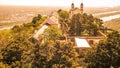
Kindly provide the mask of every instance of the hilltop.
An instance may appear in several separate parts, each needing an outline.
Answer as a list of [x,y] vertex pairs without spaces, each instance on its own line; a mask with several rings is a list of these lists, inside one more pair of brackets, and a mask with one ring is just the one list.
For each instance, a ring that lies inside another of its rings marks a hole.
[[[93,16],[93,15],[81,12],[82,11],[72,14],[74,15],[69,16],[70,14],[68,11],[61,9],[58,10],[54,12],[50,16],[46,16],[42,14],[38,14],[34,16],[30,22],[19,25],[14,26],[12,29],[8,30],[4,30],[0,31],[0,58],[0,67],[17,68],[75,68],[79,67],[98,68],[105,68],[116,67],[120,67],[120,56],[119,52],[120,48],[120,34],[116,31],[108,33],[110,34],[107,33],[107,29],[102,25],[103,21],[100,19]],[[85,42],[91,44],[89,47],[76,47],[76,43],[78,41],[80,46],[81,44],[82,46],[86,45]],[[103,36],[104,32],[108,36]],[[94,38],[96,42],[98,43],[94,43]],[[96,36],[100,36],[98,37],[96,39]],[[49,10],[46,12],[50,12]],[[73,10],[73,12],[77,12],[75,11]]]

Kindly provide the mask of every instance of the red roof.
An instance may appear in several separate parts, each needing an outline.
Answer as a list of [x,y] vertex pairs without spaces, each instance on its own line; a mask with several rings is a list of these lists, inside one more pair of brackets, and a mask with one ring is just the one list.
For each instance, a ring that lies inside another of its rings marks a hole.
[[47,25],[45,24],[51,25],[55,25],[59,24],[55,22],[49,18],[48,18],[41,24],[43,25]]

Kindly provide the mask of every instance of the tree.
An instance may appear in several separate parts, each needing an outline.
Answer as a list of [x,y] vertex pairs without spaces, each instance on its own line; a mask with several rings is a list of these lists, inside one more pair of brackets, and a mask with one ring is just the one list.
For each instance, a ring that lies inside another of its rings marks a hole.
[[[12,67],[22,67],[22,63],[24,62],[23,57],[25,57],[25,55],[22,55],[27,52],[28,52],[29,47],[31,50],[31,45],[33,44],[29,41],[28,40],[28,39],[31,35],[33,32],[33,28],[30,26],[28,26],[29,24],[24,25],[26,24],[19,26],[15,26],[11,29],[9,31],[6,36],[2,36],[7,39],[4,39],[6,40],[0,39],[0,40],[4,40],[3,41],[2,43],[6,43],[4,44],[6,45],[2,44],[3,46],[0,51],[1,51],[1,56],[3,57],[0,57],[0,62],[4,62],[2,63],[7,64]],[[7,41],[9,42],[6,42]]]
[[78,65],[76,57],[77,59],[78,55],[77,53],[70,42],[69,43],[63,42],[64,43],[60,42],[59,37],[60,39],[62,32],[61,34],[61,30],[54,26],[50,26],[50,27],[47,28],[49,29],[46,29],[43,35],[43,44],[42,42],[35,45],[34,49],[32,55],[33,53],[32,65],[33,67],[40,68],[54,68],[69,67],[76,67]]
[[69,67],[77,67],[78,65],[77,60],[78,62],[77,57],[78,59],[78,54],[69,41],[69,43],[64,42],[62,43],[58,41],[50,43],[52,42],[50,41],[45,41],[44,43],[40,43],[35,45],[33,50],[31,54],[32,56],[31,62],[32,64],[31,63],[32,68],[54,68]]
[[71,19],[70,21],[70,25],[67,27],[71,28],[69,29],[69,33],[70,35],[74,35],[78,36],[82,35],[82,34],[85,30],[89,35],[94,36],[99,35],[99,32],[98,32],[102,26],[102,21],[100,19],[93,17],[90,13],[90,15],[85,14],[87,13],[81,14],[77,13],[79,14],[74,14]]
[[59,20],[60,25],[61,23],[61,28],[64,34],[66,34],[68,32],[69,26],[68,28],[69,20],[69,13],[67,11],[63,10],[59,9],[61,10],[58,10]]
[[55,26],[49,26],[44,32],[42,36],[41,35],[42,38],[41,43],[36,43],[33,50],[32,54],[33,54],[32,64],[32,68],[36,67],[37,68],[52,68],[52,63],[50,61],[53,56],[54,56],[55,48],[54,50],[54,45],[57,40],[59,40],[62,35],[62,33],[60,29]]
[[93,51],[88,52],[88,54],[86,60],[88,64],[89,67],[91,68],[95,67],[93,68],[108,68],[112,67],[116,68],[120,67],[120,41],[119,43],[120,39],[120,34],[116,31],[111,32],[110,34],[108,34],[106,39],[100,42],[96,48],[93,50],[92,48]]
[[32,62],[31,68],[45,68],[46,67],[47,68],[47,63],[46,65],[47,61],[47,56],[46,51],[45,51],[47,47],[45,46],[41,46],[38,44],[37,44],[34,46],[33,53],[32,59],[33,57]]
[[39,14],[37,15],[39,16],[34,17],[32,21],[33,24],[34,22],[34,24],[43,17]]
[[[2,57],[1,61],[5,64],[12,65],[13,68],[14,67],[16,66],[12,64],[16,63],[17,61],[21,61],[22,58],[23,49],[22,51],[21,47],[21,43],[19,41],[19,44],[17,40],[14,42],[9,43],[6,47],[1,50],[1,53],[3,57]],[[21,66],[21,62],[20,62],[18,66],[20,67]]]
[[43,34],[43,38],[44,38],[50,41],[50,40],[55,41],[60,39],[61,36],[62,38],[62,33],[61,29],[57,28],[59,27],[53,26],[51,26],[49,27],[45,30]]
[[66,42],[60,43],[62,42],[56,42],[54,47],[55,51],[54,55],[50,61],[51,63],[52,61],[52,67],[59,68],[63,68],[64,66],[64,68],[68,67],[72,68],[71,67],[73,68],[78,66],[77,59],[78,61],[78,54],[73,46],[70,42]]
[[80,21],[80,14],[75,14],[74,16],[73,14],[70,24],[70,28],[69,33],[72,35],[76,35],[77,36],[81,35],[82,29],[82,25]]

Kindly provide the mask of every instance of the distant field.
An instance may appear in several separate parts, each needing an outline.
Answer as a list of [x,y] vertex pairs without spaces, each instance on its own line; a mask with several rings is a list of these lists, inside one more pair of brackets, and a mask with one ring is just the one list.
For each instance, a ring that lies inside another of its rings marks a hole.
[[100,18],[110,16],[120,14],[120,12],[115,12],[115,13],[103,14],[96,16],[96,17]]
[[16,25],[21,25],[23,23],[0,23],[0,28],[13,26]]
[[32,21],[33,17],[37,16],[37,14],[46,15],[50,15],[51,12],[57,9],[60,9],[58,8],[54,8],[56,7],[51,8],[47,7],[39,7],[35,6],[37,7],[29,6],[0,6],[0,29],[6,27],[8,27],[16,25],[21,25],[19,24],[27,23]]
[[104,25],[109,28],[116,30],[120,32],[120,18],[116,18],[118,19],[114,19],[110,21],[105,22]]
[[35,6],[37,7],[27,6],[0,6],[0,23],[13,23],[11,22],[23,23],[30,22],[34,16],[35,17],[37,14],[46,15],[50,15],[51,12],[60,8],[51,7],[53,8],[45,7],[39,7]]
[[120,10],[120,6],[116,6],[118,7],[86,7],[84,8],[84,12],[88,13],[89,14],[94,14],[107,12],[116,11]]
[[[43,7],[37,6],[0,6],[0,28],[12,26],[17,25],[19,25],[23,23],[27,23],[32,21],[32,18],[36,16],[37,14],[46,15],[48,16],[52,14],[51,13],[54,11],[57,11],[59,9],[63,9],[68,11],[70,10],[70,6],[68,7],[48,7],[50,6],[46,7],[42,6]],[[98,8],[92,7],[86,7],[84,8],[84,12],[90,14],[100,13],[113,11],[120,10],[120,6],[112,8],[108,7],[96,7]],[[107,14],[99,15],[98,17],[110,16],[111,15],[120,14],[120,12],[115,13]]]

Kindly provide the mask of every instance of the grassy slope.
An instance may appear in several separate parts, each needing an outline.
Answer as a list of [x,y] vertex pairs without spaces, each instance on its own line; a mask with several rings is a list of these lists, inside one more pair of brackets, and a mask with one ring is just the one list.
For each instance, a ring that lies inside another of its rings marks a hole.
[[116,30],[120,32],[120,18],[116,18],[118,19],[114,19],[110,21],[105,22],[104,25],[109,28]]
[[110,16],[120,14],[120,12],[115,12],[115,13],[103,14],[96,16],[96,17],[100,18]]

